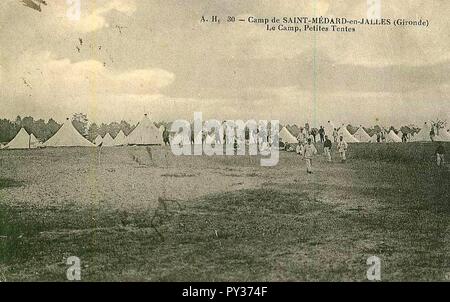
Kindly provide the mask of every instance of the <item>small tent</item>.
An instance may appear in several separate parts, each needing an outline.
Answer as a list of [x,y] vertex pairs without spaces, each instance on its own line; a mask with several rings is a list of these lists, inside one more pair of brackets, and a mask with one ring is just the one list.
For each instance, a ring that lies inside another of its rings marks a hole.
[[420,131],[413,136],[412,137],[410,140],[410,142],[416,142],[431,141],[430,133],[432,126],[427,122],[425,122],[424,125]]
[[284,127],[280,130],[279,137],[284,144],[294,144],[298,143],[298,140],[288,131],[286,127]]
[[96,146],[100,146],[102,144],[103,140],[102,136],[100,135],[98,135],[94,141],[94,143]]
[[161,145],[162,140],[163,141],[161,132],[159,130],[153,123],[145,113],[144,117],[141,121],[125,140],[126,144],[131,145]]
[[44,146],[49,147],[92,147],[96,145],[94,145],[80,134],[73,125],[71,121],[67,117],[66,121],[58,131],[57,133],[44,143]]
[[360,126],[353,136],[354,137],[359,141],[362,142],[368,142],[372,139],[371,138],[367,132],[366,132],[362,126]]
[[31,137],[24,128],[21,128],[19,132],[16,135],[4,148],[7,149],[28,149],[33,148],[32,142],[31,141]]
[[342,136],[345,142],[350,143],[357,143],[360,141],[353,136],[350,133],[347,129],[347,127],[343,124],[339,130],[338,132],[340,137],[341,136]]
[[41,142],[37,139],[33,133],[30,136],[30,148],[36,148],[41,147]]
[[393,143],[392,142],[396,143],[398,142],[402,142],[401,138],[397,136],[393,130],[391,130],[385,137],[385,141],[389,143]]
[[108,132],[103,139],[102,146],[105,147],[109,147],[114,146],[114,140]]
[[115,138],[114,141],[114,146],[121,146],[125,144],[126,137],[123,131],[121,129]]

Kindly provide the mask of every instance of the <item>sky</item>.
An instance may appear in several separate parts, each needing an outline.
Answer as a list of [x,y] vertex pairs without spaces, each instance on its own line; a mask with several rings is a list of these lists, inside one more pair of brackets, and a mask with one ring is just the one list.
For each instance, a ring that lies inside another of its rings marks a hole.
[[356,33],[301,33],[269,32],[258,24],[201,24],[200,17],[212,15],[246,17],[320,16],[362,18],[367,16],[367,0],[288,0],[282,1],[254,0],[230,1],[125,0],[82,0],[79,21],[68,17],[69,6],[62,0],[48,0],[41,12],[25,7],[20,0],[3,0],[0,4],[0,118],[14,118],[18,115],[61,121],[76,112],[87,113],[90,121],[105,122],[125,120],[135,123],[147,112],[156,121],[182,119],[192,120],[194,112],[202,112],[204,119],[274,119],[289,123],[320,125],[331,119],[335,124],[345,123],[370,126],[375,124],[392,125],[421,124],[427,120],[441,119],[450,121],[450,38],[448,34],[450,1],[442,0],[381,0],[381,14],[382,18],[430,19],[428,28],[374,27],[358,28]]

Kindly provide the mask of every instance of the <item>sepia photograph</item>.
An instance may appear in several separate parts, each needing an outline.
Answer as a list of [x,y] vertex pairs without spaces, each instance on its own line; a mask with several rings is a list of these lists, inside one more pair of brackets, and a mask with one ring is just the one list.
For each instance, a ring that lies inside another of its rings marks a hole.
[[[271,282],[450,282],[450,54],[450,2],[442,0],[292,0],[274,1],[252,0],[2,0],[0,4],[0,282],[181,282],[188,284],[173,294],[179,297],[263,297],[271,293]],[[253,287],[199,287],[193,282],[263,282],[270,284]]]

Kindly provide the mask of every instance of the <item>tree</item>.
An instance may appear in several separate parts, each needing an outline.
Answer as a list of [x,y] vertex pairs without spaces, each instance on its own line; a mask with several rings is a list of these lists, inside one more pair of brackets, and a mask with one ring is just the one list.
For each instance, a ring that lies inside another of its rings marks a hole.
[[88,133],[88,139],[92,142],[94,141],[99,134],[99,128],[96,123],[92,123],[89,128]]
[[77,129],[79,133],[86,137],[87,137],[88,133],[88,126],[89,122],[86,114],[80,113],[75,113],[72,118],[72,122],[74,127]]
[[2,119],[1,121],[0,119],[0,142],[6,143],[12,140],[18,132],[20,129],[20,125],[18,125],[6,119]]
[[60,129],[62,125],[59,124],[51,118],[48,120],[45,133],[45,137],[44,141],[48,140],[51,137]]
[[128,136],[132,131],[136,127],[132,127],[129,123],[125,121],[121,121],[120,124],[120,128],[124,133],[124,134]]
[[20,116],[20,115],[16,117],[15,124],[17,125],[21,125],[22,120]]
[[120,124],[116,122],[113,122],[108,125],[108,132],[109,132],[111,136],[115,138],[120,131],[121,130],[121,126]]
[[33,133],[34,125],[34,119],[35,118],[27,116],[29,117],[24,117],[21,122],[21,127],[25,128],[25,130],[29,133]]
[[354,126],[350,124],[348,126],[347,124],[347,129],[352,135],[356,133],[359,127]]

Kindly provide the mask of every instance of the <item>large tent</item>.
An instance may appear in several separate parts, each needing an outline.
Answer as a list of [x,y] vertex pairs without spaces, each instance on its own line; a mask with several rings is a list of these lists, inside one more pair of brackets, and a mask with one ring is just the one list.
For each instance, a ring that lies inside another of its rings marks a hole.
[[102,146],[106,147],[110,147],[115,145],[114,142],[114,140],[108,132],[103,139],[102,144]]
[[431,141],[430,133],[432,126],[427,122],[425,122],[424,125],[420,131],[413,136],[411,137],[410,142],[416,142],[427,141]]
[[352,136],[345,125],[342,125],[338,132],[340,137],[341,136],[342,136],[345,142],[350,143],[357,143],[360,141],[353,136]]
[[54,135],[48,140],[44,144],[44,146],[49,147],[91,147],[96,146],[85,138],[76,130],[71,121],[67,118],[66,122],[62,126],[55,135]]
[[385,141],[389,143],[396,142],[402,142],[402,139],[401,138],[397,136],[393,130],[391,130],[385,137]]
[[146,113],[142,120],[136,127],[129,135],[125,140],[126,144],[131,145],[161,145],[162,141],[162,135],[159,130],[148,117]]
[[24,128],[21,128],[17,135],[3,148],[8,149],[26,149],[35,148],[36,146],[37,141],[33,134],[33,142],[31,137]]
[[126,138],[126,137],[123,131],[121,129],[115,138],[114,141],[114,146],[121,146],[125,144]]
[[294,144],[298,143],[298,140],[288,131],[286,127],[284,127],[280,130],[279,137],[283,143]]
[[361,142],[370,142],[371,138],[370,135],[366,132],[362,126],[360,126],[353,136],[354,137]]

